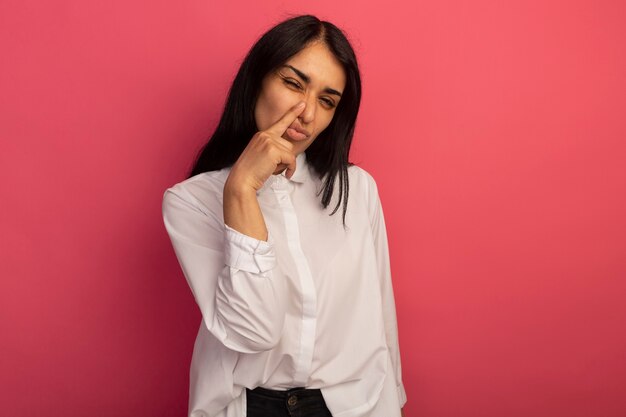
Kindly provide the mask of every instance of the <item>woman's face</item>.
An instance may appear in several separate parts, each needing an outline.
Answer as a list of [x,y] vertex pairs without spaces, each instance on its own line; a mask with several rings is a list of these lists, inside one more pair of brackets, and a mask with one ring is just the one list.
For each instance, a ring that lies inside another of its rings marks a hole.
[[291,108],[301,101],[306,102],[306,107],[292,125],[292,127],[309,134],[305,139],[290,128],[281,136],[294,145],[294,154],[298,155],[306,149],[315,139],[331,122],[345,86],[346,79],[344,70],[339,62],[324,43],[314,42],[292,57],[275,71],[268,74],[263,81],[261,91],[255,107],[255,119],[258,130],[265,130],[275,123]]

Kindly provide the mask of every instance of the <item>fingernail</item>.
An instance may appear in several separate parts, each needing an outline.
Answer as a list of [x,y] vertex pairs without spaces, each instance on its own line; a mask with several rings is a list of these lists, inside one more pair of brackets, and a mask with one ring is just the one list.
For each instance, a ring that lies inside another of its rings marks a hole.
[[302,108],[305,104],[306,103],[302,101],[298,103],[296,107],[297,108]]

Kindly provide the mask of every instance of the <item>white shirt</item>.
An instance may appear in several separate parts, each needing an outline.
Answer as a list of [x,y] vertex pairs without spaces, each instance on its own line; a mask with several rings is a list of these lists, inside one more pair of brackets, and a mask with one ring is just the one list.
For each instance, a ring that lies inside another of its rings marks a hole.
[[262,387],[280,390],[296,387],[319,388],[333,417],[398,417],[407,397],[402,382],[395,306],[390,270],[385,223],[375,181],[365,170],[356,166],[349,167],[349,197],[345,230],[342,221],[342,208],[329,217],[338,199],[337,190],[327,210],[322,207],[318,193],[323,184],[301,153],[296,158],[297,168],[290,180],[282,174],[271,176],[256,194],[268,231],[268,241],[258,240],[230,228],[223,222],[223,187],[231,168],[197,174],[164,191],[162,211],[165,226],[184,274],[202,314],[202,319],[195,343],[190,372],[189,417],[246,417],[246,388]]

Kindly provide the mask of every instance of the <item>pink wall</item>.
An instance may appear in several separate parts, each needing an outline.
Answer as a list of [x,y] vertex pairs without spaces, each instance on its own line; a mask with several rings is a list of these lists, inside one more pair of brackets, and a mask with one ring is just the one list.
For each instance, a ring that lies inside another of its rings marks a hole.
[[289,13],[315,13],[344,27],[353,39],[363,69],[364,97],[352,158],[377,178],[387,218],[398,311],[408,417],[625,416],[626,375],[626,144],[626,54],[625,3],[616,1],[407,1],[378,4],[361,1],[317,1],[314,7],[274,0],[260,2],[46,1],[4,0],[0,3],[0,163],[2,204],[0,250],[0,414],[4,416],[184,416],[186,409],[189,359],[200,316],[173,253],[161,219],[162,191],[182,179],[195,153],[215,125],[229,83],[246,50],[263,31]]

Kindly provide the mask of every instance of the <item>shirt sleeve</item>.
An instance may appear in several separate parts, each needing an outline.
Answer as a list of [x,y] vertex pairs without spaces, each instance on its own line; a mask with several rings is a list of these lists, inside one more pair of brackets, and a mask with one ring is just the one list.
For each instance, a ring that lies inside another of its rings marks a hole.
[[383,211],[376,184],[373,178],[370,177],[370,218],[376,254],[379,277],[381,278],[381,289],[386,340],[390,353],[400,405],[402,408],[407,401],[406,392],[402,380],[401,361],[394,293],[392,284],[388,243],[385,223]]
[[267,241],[261,241],[236,231],[223,223],[223,217],[202,210],[194,197],[183,189],[168,188],[164,193],[162,204],[163,221],[182,270],[202,314],[203,320],[209,331],[228,348],[243,353],[254,353],[272,349],[279,341],[283,327],[286,309],[285,282],[273,278],[276,263],[273,238],[270,231]]

